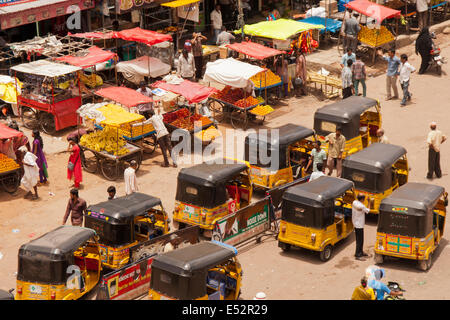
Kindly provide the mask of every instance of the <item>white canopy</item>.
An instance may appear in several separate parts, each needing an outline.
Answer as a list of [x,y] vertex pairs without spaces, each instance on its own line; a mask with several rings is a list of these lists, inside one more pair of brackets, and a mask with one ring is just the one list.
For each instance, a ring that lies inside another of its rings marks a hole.
[[46,60],[40,60],[32,62],[21,64],[10,68],[13,69],[12,70],[25,73],[49,77],[57,77],[76,72],[82,69],[81,68],[69,65],[54,62]]
[[238,88],[244,88],[248,86],[248,80],[253,76],[265,70],[257,66],[236,60],[232,58],[226,59],[220,59],[213,62],[209,62],[206,66],[206,70],[204,78],[205,81],[215,81],[227,85]]
[[119,62],[116,66],[117,72],[121,72],[127,80],[137,84],[144,80],[144,76],[148,76],[150,73],[150,77],[155,78],[168,74],[171,70],[171,66],[163,62],[159,59],[154,57],[145,56],[141,56],[133,60]]

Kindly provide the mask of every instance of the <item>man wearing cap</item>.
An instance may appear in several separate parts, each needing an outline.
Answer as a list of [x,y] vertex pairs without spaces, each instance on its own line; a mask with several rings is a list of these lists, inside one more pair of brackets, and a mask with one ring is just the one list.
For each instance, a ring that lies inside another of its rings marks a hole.
[[139,190],[138,189],[137,180],[135,172],[137,168],[137,163],[134,159],[130,162],[130,166],[124,171],[124,173],[125,191],[126,195],[129,195]]
[[428,155],[428,172],[426,178],[431,180],[433,177],[433,173],[436,173],[437,178],[441,178],[442,174],[440,164],[440,145],[446,141],[446,137],[440,130],[436,129],[437,123],[433,121],[430,125],[431,131],[428,133],[427,142],[429,150]]
[[337,127],[335,133],[331,133],[326,136],[326,141],[329,143],[327,165],[329,170],[328,174],[330,177],[334,169],[336,166],[337,173],[337,177],[341,177],[342,167],[342,156],[345,148],[346,138],[342,134],[341,128]]

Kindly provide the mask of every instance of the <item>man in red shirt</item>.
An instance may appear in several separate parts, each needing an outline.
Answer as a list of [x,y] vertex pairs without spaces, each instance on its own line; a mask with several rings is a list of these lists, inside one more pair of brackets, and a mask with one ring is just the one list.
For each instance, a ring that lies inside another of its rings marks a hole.
[[70,198],[68,202],[67,208],[63,220],[63,225],[65,225],[70,213],[71,217],[71,222],[73,226],[82,226],[83,222],[83,218],[86,213],[87,207],[86,201],[80,198],[79,199],[78,189],[71,189],[70,194]]

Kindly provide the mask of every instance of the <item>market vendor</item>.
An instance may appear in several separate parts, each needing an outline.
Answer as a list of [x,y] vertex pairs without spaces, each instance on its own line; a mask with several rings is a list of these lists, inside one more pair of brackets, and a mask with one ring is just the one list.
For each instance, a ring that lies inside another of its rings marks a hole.
[[197,80],[202,78],[203,74],[203,57],[202,40],[207,40],[207,38],[200,33],[201,32],[197,33],[193,32],[193,37],[191,41],[192,45],[192,52],[194,57],[196,73],[196,76],[195,76]]
[[350,48],[355,52],[356,52],[358,41],[358,33],[360,32],[361,28],[357,20],[358,14],[359,13],[354,12],[352,16],[348,19],[346,19],[343,26],[344,26],[344,49],[346,49]]
[[[139,115],[140,114],[144,116],[146,120],[150,118],[151,117],[149,112],[153,109],[153,102],[149,102],[149,103],[140,104],[136,107],[139,111]],[[153,94],[150,88],[147,87],[145,81],[140,81],[140,86],[136,91],[147,97],[152,98],[153,98]]]

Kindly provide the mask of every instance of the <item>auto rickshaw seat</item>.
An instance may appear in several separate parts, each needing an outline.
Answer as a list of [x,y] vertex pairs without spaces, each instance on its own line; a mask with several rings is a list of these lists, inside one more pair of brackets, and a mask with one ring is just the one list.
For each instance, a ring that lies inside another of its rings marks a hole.
[[89,255],[84,258],[81,256],[74,256],[75,264],[82,270],[86,269],[87,270],[98,271],[99,266],[98,265],[98,260]]
[[229,195],[231,198],[237,200],[238,203],[240,200],[240,195],[239,188],[233,185],[227,185],[226,187]]

